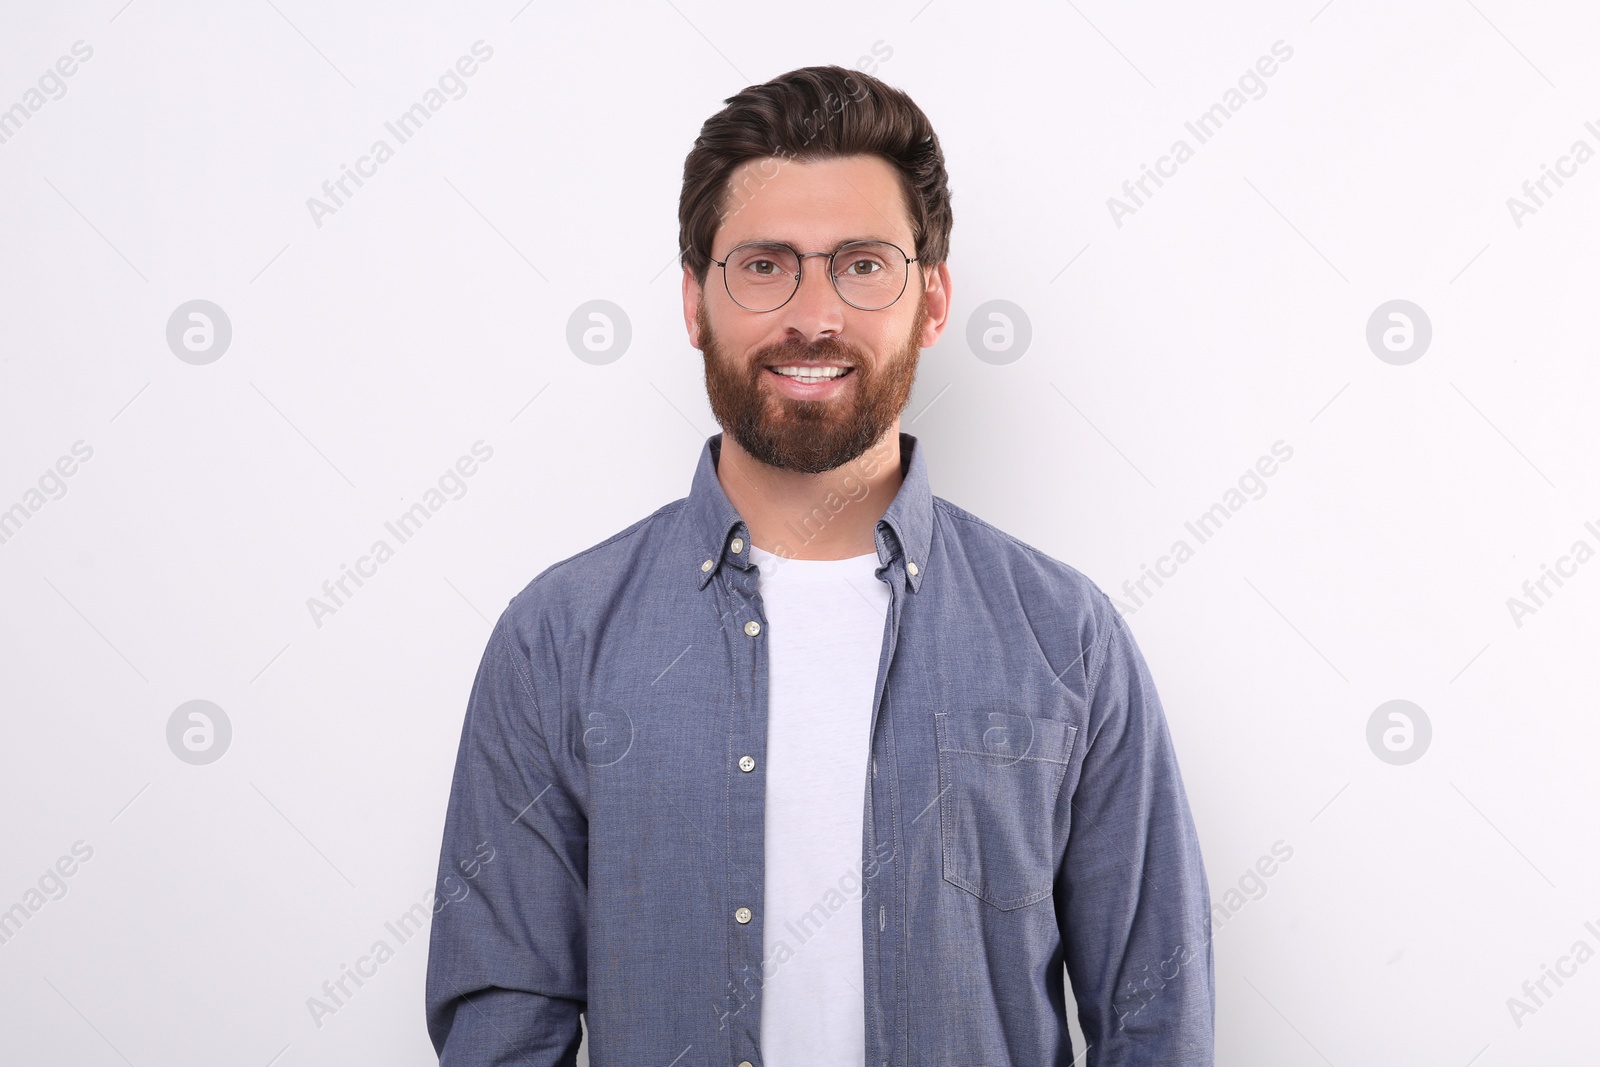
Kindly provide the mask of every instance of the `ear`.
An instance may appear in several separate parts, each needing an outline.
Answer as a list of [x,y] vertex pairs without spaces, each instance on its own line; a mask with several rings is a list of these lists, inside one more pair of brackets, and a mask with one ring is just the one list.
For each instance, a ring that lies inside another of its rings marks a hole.
[[942,334],[947,324],[952,304],[952,284],[947,264],[942,262],[928,275],[926,285],[927,303],[926,316],[919,344],[922,348],[932,347]]
[[703,287],[697,282],[691,269],[686,265],[683,270],[682,286],[684,318],[690,344],[697,349],[702,348],[698,318],[699,307],[704,297]]

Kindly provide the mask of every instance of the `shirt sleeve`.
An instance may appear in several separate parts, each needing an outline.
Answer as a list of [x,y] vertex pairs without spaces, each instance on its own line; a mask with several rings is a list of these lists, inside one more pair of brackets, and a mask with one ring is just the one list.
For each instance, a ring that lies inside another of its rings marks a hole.
[[573,1067],[581,1039],[579,1015],[586,1007],[587,818],[560,780],[530,678],[528,659],[506,610],[490,636],[470,693],[449,797],[434,900],[425,993],[427,1028],[443,1067],[485,1067],[516,1064],[526,1067]]
[[1197,837],[1162,707],[1145,661],[1122,618],[1102,595],[1106,614],[1100,655],[1088,663],[1088,745],[1070,804],[1069,840],[1056,881],[1057,918],[1091,1067],[1213,1067],[1215,998],[1209,891]]

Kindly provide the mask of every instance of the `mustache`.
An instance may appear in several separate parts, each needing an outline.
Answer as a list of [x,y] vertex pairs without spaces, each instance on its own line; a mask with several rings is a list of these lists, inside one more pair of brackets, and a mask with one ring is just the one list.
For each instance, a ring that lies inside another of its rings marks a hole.
[[756,370],[766,365],[781,363],[792,360],[798,362],[825,361],[845,364],[858,370],[865,366],[865,361],[856,347],[838,339],[828,338],[812,342],[794,341],[766,347],[757,351],[755,358]]

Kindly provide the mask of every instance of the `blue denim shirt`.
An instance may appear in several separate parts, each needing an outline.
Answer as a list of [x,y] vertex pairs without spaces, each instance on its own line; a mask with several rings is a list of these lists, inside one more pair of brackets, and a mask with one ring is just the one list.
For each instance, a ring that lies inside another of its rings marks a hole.
[[[721,434],[707,439],[689,493],[599,544],[543,571],[513,598],[494,626],[470,693],[447,810],[426,981],[426,1024],[444,1067],[575,1065],[583,1013],[594,1067],[760,1067],[768,637],[747,528],[716,478]],[[926,459],[914,436],[900,434],[903,485],[874,529],[880,577],[892,590],[873,701],[861,836],[867,1066],[1071,1065],[1063,972],[1069,973],[1092,1067],[1212,1067],[1214,998],[1208,883],[1162,707],[1140,651],[1110,601],[1087,577],[930,492]],[[858,504],[835,494],[815,518]]]

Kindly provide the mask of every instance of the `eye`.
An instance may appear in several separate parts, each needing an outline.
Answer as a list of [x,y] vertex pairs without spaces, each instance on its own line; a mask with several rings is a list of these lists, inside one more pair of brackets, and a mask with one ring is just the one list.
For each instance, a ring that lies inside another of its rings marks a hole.
[[730,262],[730,266],[735,268],[740,275],[751,279],[768,280],[782,277],[787,273],[793,273],[795,266],[784,253],[766,249],[751,249],[741,253],[736,259]]
[[875,247],[860,247],[842,250],[835,260],[835,272],[837,277],[846,277],[854,279],[870,279],[876,274],[889,272],[891,268],[886,257],[880,249]]

